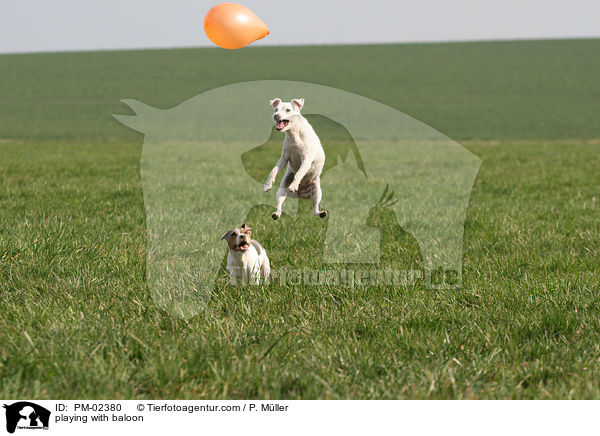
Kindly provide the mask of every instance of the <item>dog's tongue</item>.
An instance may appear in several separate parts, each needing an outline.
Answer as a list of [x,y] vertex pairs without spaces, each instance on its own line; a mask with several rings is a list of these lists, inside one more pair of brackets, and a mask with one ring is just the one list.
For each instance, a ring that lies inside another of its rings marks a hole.
[[277,129],[281,129],[285,127],[285,122],[283,121],[279,121],[278,123],[277,121],[276,127]]

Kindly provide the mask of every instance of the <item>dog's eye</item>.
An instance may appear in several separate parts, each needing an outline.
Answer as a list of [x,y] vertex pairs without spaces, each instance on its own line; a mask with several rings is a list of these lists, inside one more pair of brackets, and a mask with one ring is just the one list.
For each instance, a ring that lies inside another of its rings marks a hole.
[[286,112],[291,112],[291,109],[287,108],[289,109],[286,109]]

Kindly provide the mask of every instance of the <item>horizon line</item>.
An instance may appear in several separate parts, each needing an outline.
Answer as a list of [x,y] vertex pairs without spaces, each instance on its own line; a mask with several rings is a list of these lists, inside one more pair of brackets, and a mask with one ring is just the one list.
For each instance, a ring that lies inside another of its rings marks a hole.
[[[486,43],[503,42],[530,42],[553,41],[592,40],[600,39],[600,35],[596,36],[576,36],[554,37],[540,37],[522,38],[474,39],[438,40],[422,40],[395,42],[343,42],[303,44],[274,44],[250,45],[244,48],[258,49],[265,48],[283,48],[324,47],[365,46],[390,45],[428,45],[451,44]],[[174,46],[156,47],[143,47],[109,48],[77,49],[30,51],[26,50],[18,51],[0,51],[0,56],[36,54],[65,54],[109,52],[147,51],[176,50],[211,49],[219,49],[221,48],[213,44],[205,45]]]

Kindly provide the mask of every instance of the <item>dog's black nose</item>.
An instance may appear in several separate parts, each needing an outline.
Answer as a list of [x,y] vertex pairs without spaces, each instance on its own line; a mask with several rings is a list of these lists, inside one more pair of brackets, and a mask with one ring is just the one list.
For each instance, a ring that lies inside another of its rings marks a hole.
[[278,122],[280,120],[280,116],[277,114],[275,114],[274,117],[273,117],[276,122]]

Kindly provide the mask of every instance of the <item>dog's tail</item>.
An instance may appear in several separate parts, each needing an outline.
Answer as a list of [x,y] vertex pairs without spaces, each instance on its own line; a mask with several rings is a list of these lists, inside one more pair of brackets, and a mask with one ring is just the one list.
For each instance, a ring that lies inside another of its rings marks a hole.
[[310,199],[312,196],[313,191],[314,187],[314,182],[312,181],[309,183],[301,183],[300,185],[297,193],[298,197],[306,199]]

